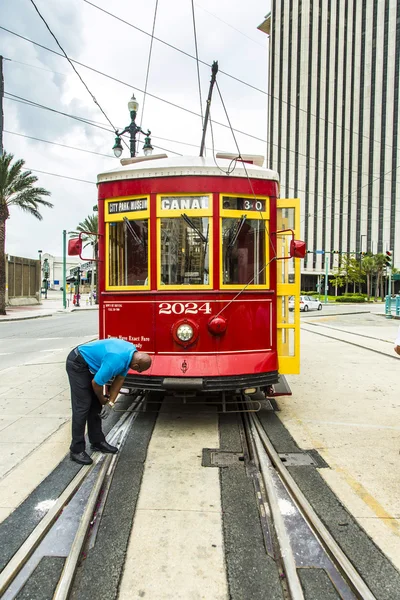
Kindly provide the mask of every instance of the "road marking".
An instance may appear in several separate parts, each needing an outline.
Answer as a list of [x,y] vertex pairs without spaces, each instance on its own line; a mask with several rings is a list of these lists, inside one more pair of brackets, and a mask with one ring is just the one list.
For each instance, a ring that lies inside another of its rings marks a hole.
[[54,352],[66,350],[65,348],[57,348],[55,349],[47,349],[41,350],[38,352]]
[[44,341],[57,340],[64,339],[61,337],[50,337],[48,338],[37,338],[36,341]]
[[384,509],[382,505],[373,497],[363,485],[352,476],[346,468],[340,466],[333,458],[330,453],[328,448],[321,447],[321,442],[315,438],[305,421],[294,415],[293,420],[297,422],[306,432],[309,436],[314,448],[319,449],[331,468],[340,474],[358,498],[359,498],[369,507],[379,520],[383,523],[395,534],[400,537],[400,525],[394,517]]
[[15,354],[15,352],[6,352],[4,353],[0,353],[0,356],[11,355],[11,354]]

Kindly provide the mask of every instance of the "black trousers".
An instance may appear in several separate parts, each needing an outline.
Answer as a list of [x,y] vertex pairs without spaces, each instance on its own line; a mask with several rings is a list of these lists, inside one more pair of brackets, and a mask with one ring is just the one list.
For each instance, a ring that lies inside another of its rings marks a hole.
[[104,441],[105,437],[102,431],[102,421],[100,414],[102,407],[92,387],[92,382],[94,375],[91,373],[87,364],[81,355],[74,348],[67,357],[66,365],[71,391],[72,413],[72,441],[70,447],[71,452],[79,453],[85,450],[85,427],[87,423],[88,435],[90,443],[95,444]]

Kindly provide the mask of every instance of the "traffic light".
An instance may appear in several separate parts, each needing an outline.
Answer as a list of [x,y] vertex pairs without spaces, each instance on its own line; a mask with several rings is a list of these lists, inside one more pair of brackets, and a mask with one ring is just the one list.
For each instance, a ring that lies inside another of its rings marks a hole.
[[385,261],[385,266],[391,268],[393,263],[393,259],[392,254],[393,254],[391,250],[387,250],[386,252]]

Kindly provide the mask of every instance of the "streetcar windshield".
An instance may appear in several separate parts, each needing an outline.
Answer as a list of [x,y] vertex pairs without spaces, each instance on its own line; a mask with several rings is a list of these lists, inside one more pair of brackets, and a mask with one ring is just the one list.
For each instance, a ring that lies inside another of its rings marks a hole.
[[222,225],[223,255],[223,284],[248,284],[261,285],[265,284],[266,279],[265,258],[265,230],[264,221],[257,219],[247,219],[245,214],[238,218],[222,218]]
[[161,218],[161,285],[209,285],[209,217],[188,216],[183,212],[180,217],[166,218]]
[[122,287],[127,286],[142,286],[148,284],[148,220],[129,220],[125,217],[123,221],[113,222],[109,223],[109,285]]

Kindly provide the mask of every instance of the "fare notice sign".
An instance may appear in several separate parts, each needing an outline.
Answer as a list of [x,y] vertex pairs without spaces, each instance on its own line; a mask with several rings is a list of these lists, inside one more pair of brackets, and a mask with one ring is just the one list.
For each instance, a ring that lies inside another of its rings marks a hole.
[[143,198],[139,199],[135,199],[123,201],[110,202],[108,205],[108,214],[117,214],[131,212],[135,212],[140,211],[147,210],[147,198]]

